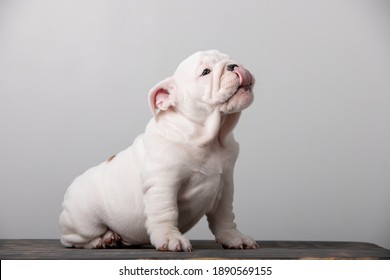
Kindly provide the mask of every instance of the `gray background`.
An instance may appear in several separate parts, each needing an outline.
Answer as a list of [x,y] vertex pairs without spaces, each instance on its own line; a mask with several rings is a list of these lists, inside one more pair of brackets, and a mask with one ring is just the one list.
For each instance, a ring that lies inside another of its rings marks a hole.
[[[390,249],[390,1],[371,0],[343,1],[204,1],[104,1],[90,0],[44,1],[0,0],[0,181],[0,238],[59,238],[57,221],[63,196],[68,186],[77,175],[130,145],[135,136],[141,133],[151,116],[147,103],[147,93],[157,82],[172,74],[179,62],[197,50],[218,49],[229,54],[252,71],[257,79],[255,103],[243,114],[235,135],[241,145],[241,153],[236,170],[235,213],[241,230],[260,240],[340,240],[372,242]],[[204,220],[187,234],[192,239],[212,238]]]

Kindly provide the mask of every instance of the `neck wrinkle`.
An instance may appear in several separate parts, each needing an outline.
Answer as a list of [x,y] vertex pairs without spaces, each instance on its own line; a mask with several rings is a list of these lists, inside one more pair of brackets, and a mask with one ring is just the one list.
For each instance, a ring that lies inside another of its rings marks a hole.
[[197,146],[204,146],[218,139],[219,129],[221,121],[221,116],[218,108],[215,109],[208,117],[203,120],[193,120],[180,112],[171,110],[160,112],[156,120],[156,126],[160,134],[162,134],[171,141],[189,144],[193,144]]

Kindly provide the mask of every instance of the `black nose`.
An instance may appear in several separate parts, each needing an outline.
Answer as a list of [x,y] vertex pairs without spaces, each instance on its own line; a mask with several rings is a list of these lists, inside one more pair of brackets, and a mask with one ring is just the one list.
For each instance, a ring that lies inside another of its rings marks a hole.
[[237,64],[230,64],[228,65],[227,66],[227,70],[229,71],[233,71],[235,67],[239,67],[238,66]]

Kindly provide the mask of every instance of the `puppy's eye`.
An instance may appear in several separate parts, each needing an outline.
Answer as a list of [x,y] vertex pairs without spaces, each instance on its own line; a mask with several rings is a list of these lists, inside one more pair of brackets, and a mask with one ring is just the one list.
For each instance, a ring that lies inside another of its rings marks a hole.
[[211,71],[211,70],[207,68],[205,69],[204,69],[201,75],[202,76],[208,75]]

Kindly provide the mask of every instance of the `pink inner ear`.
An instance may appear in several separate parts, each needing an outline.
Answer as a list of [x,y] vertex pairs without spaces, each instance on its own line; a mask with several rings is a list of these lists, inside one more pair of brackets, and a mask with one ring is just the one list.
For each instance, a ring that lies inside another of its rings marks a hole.
[[156,107],[157,107],[161,110],[167,110],[171,104],[170,101],[169,97],[169,93],[164,89],[159,89],[157,93],[156,94],[155,101]]

